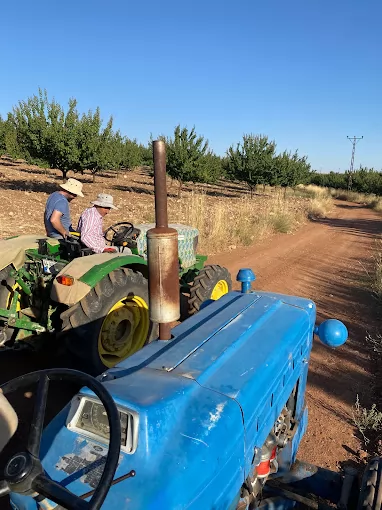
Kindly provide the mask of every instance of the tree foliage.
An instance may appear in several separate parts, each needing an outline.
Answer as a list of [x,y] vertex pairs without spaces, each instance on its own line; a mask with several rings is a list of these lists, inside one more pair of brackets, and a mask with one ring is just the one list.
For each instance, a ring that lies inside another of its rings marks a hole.
[[231,146],[228,150],[224,163],[227,173],[230,178],[244,182],[248,185],[252,196],[254,188],[259,184],[285,187],[293,187],[300,183],[308,182],[311,170],[306,156],[299,156],[298,151],[292,153],[285,151],[280,154],[276,155],[276,143],[269,140],[267,136],[263,135],[245,134],[241,142]]
[[62,107],[57,101],[49,99],[46,91],[39,89],[38,94],[18,103],[8,115],[7,121],[0,118],[0,150],[14,156],[24,156],[29,162],[40,164],[59,169],[65,179],[70,170],[77,172],[88,170],[95,176],[97,171],[122,168],[131,168],[142,163],[143,148],[135,141],[122,136],[120,132],[113,130],[113,120],[111,116],[104,126],[99,108],[80,115],[77,108],[77,101],[73,98],[69,100],[66,108]]
[[276,146],[275,142],[269,141],[267,136],[249,134],[243,136],[243,140],[234,146],[233,145],[228,149],[226,162],[228,175],[237,180],[245,182],[248,186],[251,192],[251,197],[255,187],[259,184],[270,183]]
[[173,138],[166,139],[167,149],[166,148],[167,162],[167,172],[169,176],[178,181],[179,185],[178,197],[180,196],[183,183],[188,182],[197,182],[208,183],[215,182],[221,174],[221,166],[220,159],[210,150],[208,141],[202,136],[198,136],[194,127],[189,131],[186,127],[182,128],[178,124],[175,128]]
[[[68,172],[90,172],[95,176],[100,170],[129,169],[143,165],[152,166],[152,136],[147,144],[142,145],[135,139],[130,139],[114,128],[112,116],[104,124],[99,107],[80,114],[76,98],[71,98],[65,107],[49,97],[46,90],[39,89],[38,93],[17,104],[6,116],[0,117],[0,153],[6,153],[15,158],[25,158],[28,162],[59,169],[64,179]],[[323,174],[312,171],[306,156],[301,156],[298,151],[276,153],[276,143],[263,134],[245,134],[239,142],[230,146],[223,158],[215,155],[204,136],[198,135],[194,126],[191,130],[177,125],[172,137],[160,136],[167,144],[167,173],[179,183],[179,196],[183,183],[212,183],[223,177],[246,183],[252,193],[258,184],[291,187],[309,182],[319,185],[339,189],[347,189],[350,183],[354,191],[382,195],[382,172],[362,167],[351,174],[332,172]]]
[[[352,173],[352,190],[358,192],[362,193],[382,195],[382,172],[360,166],[360,168]],[[310,183],[336,189],[347,189],[349,181],[349,172],[340,173],[336,172],[322,173],[315,172],[311,174]]]

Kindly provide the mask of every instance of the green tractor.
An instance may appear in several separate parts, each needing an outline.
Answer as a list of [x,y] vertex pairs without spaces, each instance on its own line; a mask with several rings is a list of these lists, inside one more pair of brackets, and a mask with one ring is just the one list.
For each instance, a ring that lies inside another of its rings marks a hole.
[[[148,306],[147,232],[153,225],[135,225],[124,222],[112,225],[105,233],[105,238],[117,249],[116,253],[95,254],[84,246],[76,233],[65,240],[58,240],[41,235],[24,235],[0,241],[0,347],[5,348],[29,348],[35,350],[52,346],[55,352],[62,351],[62,347],[79,361],[82,369],[94,374],[98,374],[123,360],[157,337],[158,325],[150,321]],[[198,241],[198,229],[182,225],[170,225],[178,231],[179,273],[179,290],[187,301],[189,314],[196,313],[205,301],[218,299],[231,290],[232,282],[228,270],[218,265],[205,265],[207,257],[196,253]]]

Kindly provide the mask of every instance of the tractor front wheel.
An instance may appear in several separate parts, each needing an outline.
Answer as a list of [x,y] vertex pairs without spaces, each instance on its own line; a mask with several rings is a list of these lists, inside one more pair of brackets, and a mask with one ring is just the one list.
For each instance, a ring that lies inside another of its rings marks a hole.
[[89,294],[78,303],[61,314],[63,332],[66,332],[66,344],[69,352],[73,353],[81,363],[81,368],[94,375],[98,375],[105,370],[114,366],[133,354],[145,345],[157,337],[157,327],[149,320],[148,299],[148,282],[141,273],[126,268],[113,271],[105,277],[91,290]]
[[189,306],[189,313],[192,314],[196,313],[200,308],[203,303],[209,300],[216,300],[232,290],[232,282],[230,274],[227,269],[218,265],[208,265],[201,270],[195,278],[190,289]]

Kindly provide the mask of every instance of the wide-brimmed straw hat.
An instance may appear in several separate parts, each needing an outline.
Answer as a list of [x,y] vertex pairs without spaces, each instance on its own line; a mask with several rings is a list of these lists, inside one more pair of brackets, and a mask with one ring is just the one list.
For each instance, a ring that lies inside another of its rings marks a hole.
[[66,183],[60,185],[61,188],[70,193],[81,197],[84,197],[82,190],[83,184],[79,181],[75,179],[71,178],[69,178],[66,182]]
[[113,197],[110,195],[102,193],[101,193],[97,195],[97,200],[90,202],[94,205],[101,207],[113,209],[118,209],[113,203]]

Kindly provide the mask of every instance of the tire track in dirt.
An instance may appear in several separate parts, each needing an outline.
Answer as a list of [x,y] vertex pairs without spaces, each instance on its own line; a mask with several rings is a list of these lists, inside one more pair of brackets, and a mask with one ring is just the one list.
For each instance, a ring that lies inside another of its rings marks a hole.
[[376,331],[378,327],[376,303],[366,285],[367,271],[371,269],[375,238],[380,237],[382,223],[379,214],[355,204],[336,202],[335,210],[329,219],[321,220],[307,225],[291,236],[278,235],[256,246],[210,258],[212,262],[224,264],[231,272],[233,279],[241,267],[252,267],[257,277],[254,287],[258,289],[307,297],[314,300],[317,306],[318,322],[330,317],[337,318],[345,322],[349,331],[349,341],[338,350],[331,350],[322,345],[319,341],[315,341],[311,359],[307,393],[307,401],[309,408],[309,420],[308,431],[299,452],[300,458],[319,465],[335,469],[338,463],[357,459],[361,444],[356,436],[352,416],[352,408],[358,395],[363,405],[370,405],[373,400],[372,390],[373,370],[365,342],[366,333]]

